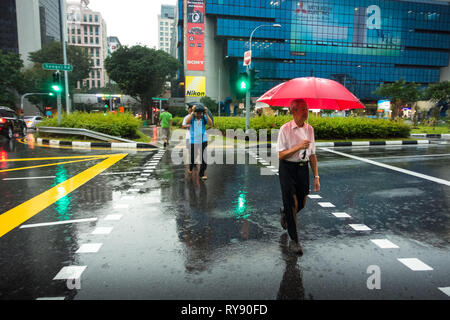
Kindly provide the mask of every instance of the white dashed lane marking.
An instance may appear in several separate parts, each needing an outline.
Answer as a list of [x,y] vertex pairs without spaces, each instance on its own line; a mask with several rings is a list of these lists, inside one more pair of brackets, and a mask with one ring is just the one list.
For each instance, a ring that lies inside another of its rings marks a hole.
[[76,253],[96,253],[99,251],[103,244],[101,243],[88,243],[86,244],[82,244],[78,250],[77,249]]
[[88,266],[67,266],[62,268],[59,272],[53,279],[54,280],[66,280],[70,279],[73,280],[80,279],[81,276],[87,267]]
[[448,296],[450,297],[450,287],[439,287],[438,289],[440,290]]
[[113,229],[113,227],[98,227],[90,234],[97,235],[106,235],[111,233]]
[[367,226],[363,224],[349,224],[350,227],[356,231],[371,231],[372,229]]
[[401,262],[403,264],[410,269],[414,271],[430,271],[434,269],[420,260],[416,258],[398,258],[397,260]]
[[352,217],[348,214],[344,212],[334,212],[331,214],[338,218],[350,218]]
[[400,247],[396,245],[387,239],[371,239],[371,243],[372,242],[379,247],[383,249],[391,249],[398,248]]
[[322,207],[328,208],[331,207],[335,207],[332,203],[328,202],[319,202],[318,204]]

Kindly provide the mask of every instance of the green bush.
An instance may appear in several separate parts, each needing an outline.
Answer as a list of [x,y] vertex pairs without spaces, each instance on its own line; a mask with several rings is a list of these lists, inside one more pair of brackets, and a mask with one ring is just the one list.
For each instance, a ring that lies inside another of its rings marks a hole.
[[61,124],[58,125],[57,117],[46,119],[37,126],[52,127],[80,128],[94,131],[114,136],[132,139],[139,137],[137,131],[142,125],[141,120],[133,117],[131,113],[118,113],[114,114],[110,113],[105,114],[101,113],[94,113],[78,112],[79,111],[68,114],[62,114]]
[[[365,138],[369,139],[388,138],[408,138],[412,127],[400,121],[394,121],[382,119],[375,119],[352,117],[340,117],[326,118],[310,115],[308,123],[314,127],[316,139],[322,139],[326,140],[337,139],[352,139]],[[269,135],[271,129],[278,129],[284,124],[293,119],[291,115],[285,116],[263,116],[250,119],[250,128],[256,130],[267,129]],[[245,118],[241,117],[215,117],[215,128],[221,130],[224,135],[227,129],[240,129],[245,130]]]

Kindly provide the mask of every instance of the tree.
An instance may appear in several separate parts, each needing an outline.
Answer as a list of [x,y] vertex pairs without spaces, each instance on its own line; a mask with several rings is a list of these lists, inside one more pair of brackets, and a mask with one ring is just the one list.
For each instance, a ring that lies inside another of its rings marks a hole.
[[441,116],[445,116],[450,100],[450,81],[442,81],[444,82],[439,82],[431,84],[429,86],[424,93],[424,98],[427,100],[431,100],[437,104],[434,108],[433,116],[438,119]]
[[218,110],[218,105],[216,101],[211,98],[207,96],[205,96],[201,98],[200,101],[202,103],[206,106],[211,113],[216,114],[217,114]]
[[105,66],[109,76],[113,80],[117,83],[124,93],[130,95],[141,103],[142,113],[143,117],[152,119],[152,115],[148,118],[148,112],[151,106],[152,98],[161,95],[165,87],[165,83],[175,76],[176,72],[181,65],[178,60],[161,50],[150,49],[144,46],[137,45],[132,47],[122,46],[114,52],[105,61]]
[[[89,74],[93,65],[90,57],[86,49],[78,46],[67,46],[67,62],[73,66],[73,71],[69,71],[69,86],[71,92],[76,86],[77,82],[89,77]],[[51,63],[64,64],[62,45],[60,42],[53,42],[43,46],[40,50],[33,52],[29,54],[31,61],[40,68],[42,68],[42,64],[47,62]],[[50,78],[54,71],[45,71]]]
[[381,96],[381,97],[390,99],[392,103],[392,119],[395,120],[399,114],[400,108],[405,104],[414,102],[418,100],[420,95],[418,88],[418,84],[414,83],[415,82],[407,83],[402,79],[392,83],[384,83],[379,86],[374,93],[375,94]]
[[[40,50],[30,53],[30,60],[35,63],[29,68],[23,71],[26,91],[32,93],[43,93],[50,92],[51,85],[53,80],[52,77],[55,71],[51,71],[42,69],[42,64],[47,62],[54,63],[63,64],[62,44],[58,42],[53,42],[43,46]],[[77,82],[89,77],[92,65],[90,57],[83,47],[72,46],[67,46],[67,62],[73,66],[73,71],[69,71],[69,91],[73,92]],[[37,107],[43,115],[45,112],[45,106],[55,106],[56,102],[55,97],[43,96],[36,96],[29,96],[27,99]],[[63,102],[66,95],[62,95]]]
[[0,53],[0,105],[4,105],[12,107],[16,105],[17,99],[17,93],[23,91],[24,78],[21,72],[21,68],[23,67],[23,63],[18,54],[12,53]]

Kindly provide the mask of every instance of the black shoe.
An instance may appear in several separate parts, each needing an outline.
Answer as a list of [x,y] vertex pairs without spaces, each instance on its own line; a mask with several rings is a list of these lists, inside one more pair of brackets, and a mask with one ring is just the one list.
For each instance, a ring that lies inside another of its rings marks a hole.
[[287,228],[287,224],[284,212],[284,208],[282,206],[280,209],[281,218],[280,222],[283,229],[286,230]]
[[167,146],[167,142],[164,142],[163,146],[166,147]]
[[301,242],[296,242],[291,240],[289,244],[289,249],[294,253],[301,255],[303,255],[303,249],[300,243]]

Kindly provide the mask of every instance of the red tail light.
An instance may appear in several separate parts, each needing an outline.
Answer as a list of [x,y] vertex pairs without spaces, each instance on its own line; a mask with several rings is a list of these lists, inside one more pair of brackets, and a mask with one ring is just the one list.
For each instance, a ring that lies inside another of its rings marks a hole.
[[0,117],[0,123],[6,123],[6,119]]

